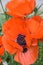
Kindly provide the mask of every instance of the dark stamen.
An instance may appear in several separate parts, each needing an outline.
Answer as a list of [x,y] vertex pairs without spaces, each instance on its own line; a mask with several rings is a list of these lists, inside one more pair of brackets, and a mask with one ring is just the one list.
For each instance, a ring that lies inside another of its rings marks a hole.
[[27,50],[29,49],[25,48],[23,49],[23,53],[27,52]]
[[20,45],[26,45],[25,36],[20,34],[19,34],[17,38],[17,43]]
[[0,45],[0,49],[2,46],[3,45]]

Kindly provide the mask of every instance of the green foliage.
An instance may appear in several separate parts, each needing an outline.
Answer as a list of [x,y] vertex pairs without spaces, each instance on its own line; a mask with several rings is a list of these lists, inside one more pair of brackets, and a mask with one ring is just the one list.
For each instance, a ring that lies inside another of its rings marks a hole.
[[[11,55],[7,52],[5,50],[4,54],[5,55],[1,57],[4,63],[5,60],[8,64],[9,65],[21,65],[15,61],[14,60],[14,56],[16,55]],[[0,64],[2,65],[2,63]]]
[[0,14],[0,35],[2,35],[2,25],[5,21],[5,15],[4,14]]
[[12,17],[6,14],[6,18],[4,13],[2,13],[1,15],[0,13],[0,35],[2,35],[2,26],[4,22],[5,22],[10,18]]

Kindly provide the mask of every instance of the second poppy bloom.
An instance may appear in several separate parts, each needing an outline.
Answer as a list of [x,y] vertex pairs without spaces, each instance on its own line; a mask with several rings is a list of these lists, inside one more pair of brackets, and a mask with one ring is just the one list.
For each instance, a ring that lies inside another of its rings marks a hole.
[[26,15],[31,13],[31,11],[32,13],[36,5],[36,1],[34,0],[13,0],[11,1],[6,4],[6,8],[8,9],[7,12],[9,15],[17,17],[22,17],[26,16]]

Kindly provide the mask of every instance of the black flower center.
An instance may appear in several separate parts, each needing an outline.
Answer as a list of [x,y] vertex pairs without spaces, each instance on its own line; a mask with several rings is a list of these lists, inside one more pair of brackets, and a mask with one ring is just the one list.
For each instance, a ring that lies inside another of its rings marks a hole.
[[0,45],[0,49],[2,46],[3,45]]
[[23,49],[23,53],[27,52],[27,50],[29,49],[25,48]]
[[17,43],[20,45],[26,45],[25,36],[21,34],[19,34],[17,38]]

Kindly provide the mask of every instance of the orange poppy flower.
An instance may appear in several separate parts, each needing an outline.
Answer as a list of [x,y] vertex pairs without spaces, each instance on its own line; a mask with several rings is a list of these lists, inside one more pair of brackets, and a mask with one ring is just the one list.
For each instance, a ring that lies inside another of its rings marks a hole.
[[41,17],[39,16],[33,16],[33,17],[29,19],[28,18],[26,22],[27,26],[27,29],[30,30],[30,31],[32,38],[37,38],[38,39],[43,38],[43,21]]
[[[7,53],[13,54],[17,53],[16,54],[14,58],[14,60],[18,62],[23,65],[28,65],[29,63],[29,65],[34,63],[36,60],[38,56],[38,41],[36,39],[32,39],[30,33],[29,31],[28,33],[28,29],[26,27],[25,21],[19,18],[11,18],[11,19],[4,23],[2,27],[3,33],[4,34],[2,39],[5,50],[9,52]],[[29,59],[28,60],[28,58],[29,58]]]
[[[3,44],[5,48],[8,52],[13,54],[14,53],[15,53],[14,48],[16,48],[17,48],[22,51],[24,49],[21,47],[24,47],[24,45],[27,45],[29,48],[31,44],[31,38],[29,32],[28,32],[26,28],[25,30],[25,27],[24,20],[23,20],[19,18],[18,18],[14,19],[16,18],[11,18],[11,19],[4,23],[2,27],[3,33],[4,34],[3,37]],[[14,49],[12,50],[9,49]],[[11,47],[15,47],[13,48]],[[16,50],[17,49],[15,49],[15,50]]]
[[[4,48],[2,42],[2,36],[0,36],[0,56],[3,56],[4,54]],[[2,62],[2,59],[0,57],[0,62]]]
[[6,8],[8,9],[7,14],[9,14],[9,15],[18,17],[18,16],[22,17],[26,15],[31,13],[34,9],[36,5],[36,1],[34,0],[13,0],[11,1],[6,4]]

